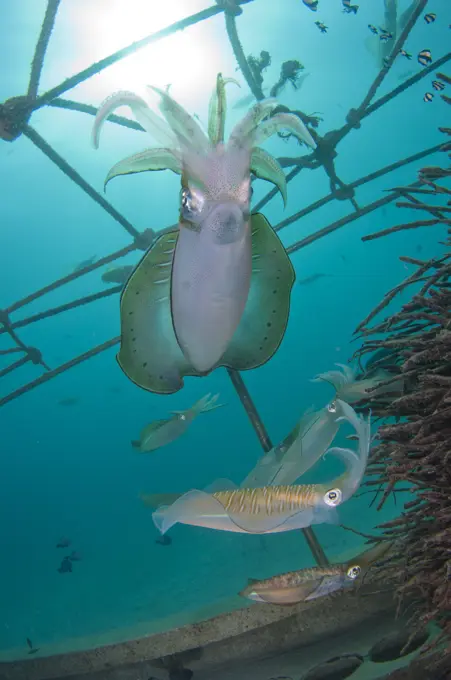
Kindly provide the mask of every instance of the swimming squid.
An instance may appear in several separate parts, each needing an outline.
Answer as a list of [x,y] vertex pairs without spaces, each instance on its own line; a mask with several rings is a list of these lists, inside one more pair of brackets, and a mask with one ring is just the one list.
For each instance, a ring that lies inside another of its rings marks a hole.
[[376,370],[369,376],[357,379],[356,373],[351,367],[338,363],[334,364],[341,368],[341,371],[330,371],[317,375],[311,382],[326,382],[330,384],[335,388],[337,397],[349,403],[353,403],[369,397],[371,395],[372,397],[389,393],[402,393],[403,387],[403,380],[401,378],[387,385],[378,385],[388,379],[393,378],[393,374],[381,369]]
[[345,562],[323,567],[306,568],[285,573],[263,580],[249,579],[248,584],[239,594],[243,597],[254,601],[279,605],[291,605],[312,600],[355,587],[357,583],[361,582],[364,576],[375,562],[383,557],[392,546],[392,542],[382,541],[379,544]]
[[132,445],[142,453],[153,451],[170,443],[182,436],[187,430],[192,422],[199,414],[208,412],[223,406],[220,404],[216,404],[219,394],[212,396],[207,394],[188,409],[181,411],[174,411],[173,416],[169,419],[155,421],[146,426],[141,432],[140,439],[136,441],[132,441]]
[[208,134],[204,133],[197,121],[167,93],[155,87],[149,88],[160,96],[161,117],[151,110],[144,99],[130,92],[120,92],[107,99],[99,108],[93,128],[93,144],[97,147],[102,124],[117,107],[127,105],[143,128],[161,144],[160,148],[148,149],[117,163],[107,175],[106,183],[120,175],[157,170],[169,169],[181,176],[180,212],[178,229],[163,235],[153,244],[130,278],[121,295],[121,347],[118,357],[119,364],[130,379],[145,389],[161,393],[175,392],[182,387],[184,375],[204,375],[220,365],[239,369],[254,368],[269,360],[283,338],[288,316],[290,292],[294,281],[294,271],[283,246],[263,216],[250,213],[251,184],[250,173],[274,183],[286,203],[286,179],[280,164],[259,145],[283,128],[310,146],[315,148],[315,142],[300,118],[289,113],[270,114],[278,104],[274,98],[256,103],[232,129],[228,141],[224,141],[226,104],[225,87],[233,79],[224,79],[219,73],[209,107]]
[[223,488],[216,491],[209,491],[192,490],[182,495],[171,505],[159,507],[152,515],[154,523],[163,535],[175,524],[179,523],[225,531],[245,533],[270,533],[283,532],[307,527],[314,524],[327,523],[336,523],[338,520],[336,508],[351,497],[359,486],[365,472],[370,446],[370,418],[366,421],[357,415],[353,409],[344,402],[340,402],[339,407],[343,414],[338,420],[345,420],[352,424],[358,437],[358,453],[350,449],[336,447],[329,449],[328,453],[337,456],[344,462],[346,469],[341,476],[329,483],[321,484],[268,486],[253,488]]
[[316,463],[323,456],[335,437],[339,428],[338,418],[343,414],[340,408],[340,402],[334,401],[318,411],[307,411],[289,435],[261,458],[253,469],[246,477],[240,486],[244,488],[271,485],[292,484]]

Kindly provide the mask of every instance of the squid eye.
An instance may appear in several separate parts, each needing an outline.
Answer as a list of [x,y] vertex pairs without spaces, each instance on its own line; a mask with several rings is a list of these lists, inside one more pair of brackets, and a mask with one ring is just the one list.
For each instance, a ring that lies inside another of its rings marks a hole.
[[327,410],[332,413],[335,413],[337,409],[336,402],[334,401],[327,405]]
[[347,573],[347,577],[352,580],[354,580],[360,575],[361,571],[361,567],[358,565],[354,565],[350,567],[349,567],[346,573]]
[[332,507],[339,505],[342,499],[342,494],[341,489],[335,488],[330,490],[324,495],[323,499],[326,504]]
[[192,192],[189,188],[183,188],[181,192],[181,212],[183,217],[188,220],[193,217],[199,215],[202,210],[203,204],[203,200],[201,195],[197,193]]

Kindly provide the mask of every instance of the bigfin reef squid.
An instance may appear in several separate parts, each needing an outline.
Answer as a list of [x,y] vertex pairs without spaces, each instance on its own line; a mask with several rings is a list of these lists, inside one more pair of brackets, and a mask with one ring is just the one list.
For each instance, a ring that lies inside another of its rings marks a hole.
[[[218,490],[192,490],[180,496],[170,505],[162,505],[152,515],[154,523],[163,535],[175,524],[179,523],[225,531],[260,534],[282,532],[308,527],[313,524],[338,522],[336,508],[351,497],[360,485],[365,471],[369,453],[371,437],[369,416],[367,421],[357,415],[350,405],[340,401],[339,406],[343,414],[339,419],[347,420],[354,428],[358,437],[358,452],[345,448],[333,447],[327,452],[340,458],[345,464],[345,472],[332,482],[320,484],[268,486],[253,488],[233,488],[231,483],[226,484],[222,481],[216,484]],[[152,505],[152,497],[148,495],[146,504]]]
[[377,545],[342,563],[338,563],[325,567],[306,568],[277,575],[264,580],[248,579],[248,584],[239,594],[243,597],[258,602],[280,605],[292,605],[301,602],[306,602],[351,588],[362,582],[365,575],[374,563],[381,559],[394,543],[387,541],[381,541]]
[[398,395],[403,392],[404,384],[402,377],[393,381],[386,385],[382,384],[387,380],[393,378],[393,374],[382,369],[378,369],[370,375],[357,379],[355,370],[348,366],[339,363],[335,364],[342,370],[334,370],[319,374],[311,382],[325,382],[331,384],[336,392],[336,397],[349,403],[354,403],[366,398],[390,394],[394,394]]
[[151,423],[142,430],[139,440],[132,441],[132,446],[141,453],[145,453],[153,451],[170,443],[182,436],[187,430],[193,421],[199,414],[204,413],[220,408],[223,405],[215,403],[219,397],[219,393],[213,396],[209,393],[199,400],[192,406],[188,409],[180,411],[173,411],[172,417],[168,419],[158,420]]
[[256,487],[270,485],[292,484],[315,464],[323,456],[335,437],[339,428],[338,418],[343,415],[341,411],[340,402],[336,400],[317,411],[307,410],[293,429],[282,441],[261,457],[257,464],[241,483],[242,488]]
[[183,386],[183,376],[204,375],[220,365],[243,370],[257,367],[269,360],[282,341],[288,319],[290,294],[295,277],[288,255],[263,215],[250,213],[251,173],[276,185],[286,203],[287,186],[284,172],[276,160],[259,145],[283,128],[314,149],[315,143],[304,124],[292,113],[277,113],[269,117],[279,103],[273,98],[257,102],[233,128],[226,143],[224,137],[226,106],[225,85],[234,81],[219,74],[210,100],[207,135],[193,117],[167,93],[155,87],[148,88],[159,95],[162,117],[155,113],[143,98],[125,90],[109,97],[99,108],[93,128],[93,145],[98,146],[101,127],[110,114],[120,106],[129,106],[138,123],[162,146],[145,150],[117,163],[108,173],[105,183],[120,175],[168,169],[181,176],[181,188],[178,229],[165,233],[153,243],[129,279],[121,295],[121,345],[117,359],[126,375],[143,389],[159,393],[174,393]]

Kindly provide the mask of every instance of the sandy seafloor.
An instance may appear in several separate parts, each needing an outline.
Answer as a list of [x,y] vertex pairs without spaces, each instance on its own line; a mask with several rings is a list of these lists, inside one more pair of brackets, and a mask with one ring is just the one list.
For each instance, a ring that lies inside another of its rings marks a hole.
[[[366,625],[351,629],[346,629],[343,634],[325,638],[313,644],[278,655],[262,658],[247,659],[241,664],[235,661],[229,665],[212,670],[199,668],[199,662],[194,661],[185,664],[194,671],[196,680],[210,680],[213,672],[216,680],[276,680],[281,677],[296,680],[300,680],[307,671],[331,658],[344,654],[356,653],[365,656],[373,645],[400,625],[394,620],[391,624],[377,618],[370,618]],[[248,602],[237,596],[222,598],[196,609],[186,609],[168,617],[151,619],[128,626],[118,627],[88,636],[59,640],[50,645],[43,645],[38,653],[42,656],[50,656],[65,653],[69,651],[80,651],[135,639],[185,626],[195,622],[204,621],[230,611],[248,606],[255,607],[266,606],[255,603]],[[411,654],[395,661],[382,663],[373,663],[367,659],[352,676],[352,680],[371,680],[384,677],[388,672],[407,665],[418,654],[418,650]],[[8,650],[0,650],[0,662],[5,662],[20,658],[29,659],[22,647]],[[345,561],[367,546],[363,544],[358,548],[348,549],[332,558],[334,562]],[[156,667],[152,677],[165,680],[167,673]],[[366,600],[362,597],[362,607]]]

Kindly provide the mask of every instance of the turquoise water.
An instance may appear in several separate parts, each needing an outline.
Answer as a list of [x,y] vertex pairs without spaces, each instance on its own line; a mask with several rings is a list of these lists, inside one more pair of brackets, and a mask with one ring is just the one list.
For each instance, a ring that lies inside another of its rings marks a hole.
[[[138,494],[203,488],[219,477],[240,483],[262,454],[260,445],[224,368],[204,378],[188,378],[183,390],[168,397],[141,391],[120,371],[113,348],[6,404],[0,411],[1,442],[0,547],[0,650],[25,653],[27,636],[40,648],[74,646],[73,638],[102,635],[122,639],[137,623],[149,631],[196,619],[196,610],[218,611],[249,604],[236,596],[250,577],[262,578],[315,563],[299,531],[261,537],[220,532],[180,525],[171,530],[172,545],[159,545],[150,510],[142,505]],[[308,406],[322,407],[334,394],[329,386],[308,382],[318,373],[333,369],[335,362],[347,363],[357,345],[351,342],[354,329],[388,291],[411,272],[399,258],[400,254],[426,259],[440,252],[441,233],[417,229],[362,243],[362,235],[418,218],[417,211],[398,210],[393,204],[369,214],[292,255],[298,280],[319,273],[326,275],[308,285],[294,284],[288,328],[280,349],[264,367],[241,374],[274,444],[287,435]],[[2,214],[0,236],[1,308],[71,272],[79,262],[93,256],[102,257],[131,243],[127,232],[56,168],[24,135],[12,143],[0,142]],[[264,82],[274,84],[283,61],[299,59],[310,74],[298,91],[288,84],[279,97],[284,106],[322,115],[319,135],[343,125],[349,108],[359,106],[378,70],[365,45],[369,24],[383,25],[383,1],[363,0],[356,16],[342,13],[340,0],[321,0],[316,15],[299,0],[256,0],[246,5],[236,23],[246,56],[267,50],[273,58]],[[146,83],[169,89],[172,96],[205,123],[209,98],[218,72],[239,79],[242,90],[230,85],[227,130],[247,112],[232,106],[248,92],[227,37],[222,13],[137,52],[62,95],[97,107],[111,92],[124,89],[143,93]],[[210,6],[205,2],[80,1],[61,3],[43,68],[40,93],[126,45]],[[432,73],[362,122],[338,147],[337,174],[346,183],[444,140],[436,127],[449,124],[449,110],[436,92],[432,103],[423,102],[424,93],[431,90]],[[98,152],[90,144],[93,116],[44,106],[33,114],[29,124],[100,193],[106,173],[115,162],[152,144],[146,134],[106,123]],[[115,295],[18,330],[23,343],[39,348],[51,369],[119,334],[119,298]],[[180,179],[166,172],[119,178],[109,185],[106,198],[139,230],[162,229],[177,222]],[[19,0],[2,13],[0,102],[26,92],[30,62],[47,4],[39,0]],[[148,456],[137,456],[130,444],[146,424],[188,407],[208,392],[218,393],[225,407],[199,418],[180,440]],[[421,71],[415,55],[427,48],[437,60],[449,46],[450,11],[446,0],[428,3],[427,10],[436,12],[437,20],[428,26],[421,17],[404,45],[413,56],[411,61],[399,57],[377,93],[377,98],[398,86],[407,71]],[[329,193],[327,175],[322,169],[302,171],[289,185],[286,211],[278,195],[262,210],[272,225]],[[12,317],[14,321],[106,288],[98,269],[24,307]],[[286,247],[353,211],[350,201],[334,201],[278,232]],[[361,187],[355,197],[361,207],[385,195],[383,190],[415,181],[419,167],[441,163],[444,154],[435,154]],[[368,507],[371,494],[352,499],[339,511],[342,523],[366,533],[399,510],[390,501],[381,513]],[[313,528],[329,559],[358,552],[363,539],[336,526],[321,525]],[[28,365],[1,378],[0,397],[39,376],[43,368]],[[68,537],[81,558],[67,575],[57,571],[65,551],[55,548],[60,537]],[[306,153],[292,138],[286,143],[276,137],[264,145],[276,158]],[[331,478],[339,467],[329,459],[308,476],[310,482]],[[259,180],[254,183],[254,202],[265,196],[271,185]],[[141,255],[132,253],[117,264],[136,264]],[[330,28],[322,35],[313,23],[318,18]],[[7,366],[13,356],[1,357],[0,369]],[[12,345],[2,334],[0,350]],[[67,407],[57,402],[72,398],[77,401]],[[395,301],[398,306],[412,293],[404,293]]]

